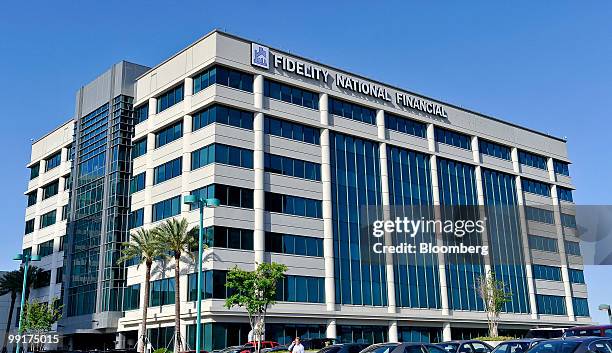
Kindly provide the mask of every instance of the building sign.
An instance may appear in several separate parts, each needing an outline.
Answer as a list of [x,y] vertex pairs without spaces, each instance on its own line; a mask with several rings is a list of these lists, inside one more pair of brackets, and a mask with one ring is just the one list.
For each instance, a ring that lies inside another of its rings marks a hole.
[[267,69],[270,69],[270,57],[272,56],[273,67],[280,71],[293,74],[316,81],[321,82],[330,87],[334,86],[339,89],[345,91],[349,91],[366,96],[369,96],[385,102],[394,102],[397,107],[406,108],[417,110],[430,115],[435,115],[444,118],[448,118],[448,115],[443,105],[435,103],[431,101],[400,92],[396,92],[394,96],[387,87],[338,73],[333,77],[327,69],[279,54],[275,53],[270,53],[269,48],[258,44],[252,43],[251,48],[251,61],[252,65]]

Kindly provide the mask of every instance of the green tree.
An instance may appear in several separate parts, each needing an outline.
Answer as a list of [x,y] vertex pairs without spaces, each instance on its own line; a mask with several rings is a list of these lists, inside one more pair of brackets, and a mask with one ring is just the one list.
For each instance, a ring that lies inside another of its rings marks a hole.
[[174,352],[178,352],[182,351],[182,339],[180,329],[180,318],[181,308],[180,304],[181,300],[180,293],[180,261],[183,254],[187,254],[194,260],[194,256],[191,250],[197,246],[196,239],[198,235],[198,226],[190,228],[187,220],[183,217],[180,221],[172,217],[156,227],[153,231],[159,238],[160,243],[164,246],[166,257],[174,258],[175,288],[175,325]]
[[122,255],[117,263],[123,263],[132,260],[139,260],[138,266],[144,263],[146,268],[144,287],[144,300],[142,312],[141,333],[139,339],[139,353],[145,353],[147,332],[146,329],[150,290],[151,271],[153,263],[158,257],[162,256],[162,248],[157,235],[153,232],[140,228],[136,232],[131,234],[130,241],[122,244]]
[[476,282],[476,289],[484,304],[487,317],[489,336],[495,338],[499,336],[498,332],[499,316],[505,304],[511,300],[511,293],[506,290],[506,286],[504,282],[495,278],[495,273],[492,271],[488,271],[487,273],[479,277]]
[[[48,303],[45,303],[35,300],[31,302],[26,302],[23,311],[23,318],[22,329],[24,333],[41,335],[47,333],[52,330],[52,325],[58,321],[61,317],[61,307],[57,303],[57,299],[55,298]],[[44,347],[44,343],[32,341],[30,344],[30,350],[36,352],[41,351]]]
[[251,328],[257,343],[256,347],[258,353],[260,350],[262,335],[265,327],[265,320],[268,308],[276,303],[276,290],[278,281],[282,279],[287,269],[287,265],[275,263],[263,263],[258,265],[255,271],[247,271],[240,269],[236,266],[231,269],[227,274],[226,287],[232,290],[225,302],[225,306],[229,309],[235,306],[243,308],[247,311]]

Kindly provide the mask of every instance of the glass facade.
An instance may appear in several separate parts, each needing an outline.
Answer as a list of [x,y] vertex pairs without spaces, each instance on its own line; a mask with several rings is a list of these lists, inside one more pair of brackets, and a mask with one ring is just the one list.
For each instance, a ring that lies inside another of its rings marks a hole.
[[[227,206],[253,209],[253,190],[239,187],[220,184],[211,184],[192,191],[190,194],[197,195],[201,198],[218,198],[221,206]],[[191,206],[192,211],[195,206]]]
[[561,271],[560,267],[535,264],[531,267],[533,267],[533,275],[535,279],[547,280],[554,281],[561,281]]
[[304,236],[271,232],[265,232],[265,251],[270,252],[289,254],[296,255],[323,257],[323,239],[319,238]]
[[265,116],[264,130],[265,134],[269,134],[275,136],[282,137],[302,142],[319,145],[320,143],[320,134],[319,129],[296,123],[268,116]]
[[302,106],[308,108],[318,110],[319,108],[319,94],[317,93],[268,79],[264,79],[264,96],[267,97]]
[[574,215],[567,214],[563,213],[561,213],[561,223],[564,227],[575,228],[577,227],[576,223],[576,219]]
[[330,113],[339,116],[349,119],[365,123],[372,124],[376,124],[376,110],[374,109],[363,106],[331,97],[329,99],[329,109]]
[[520,164],[540,169],[547,170],[547,163],[546,158],[539,155],[524,151],[520,150],[518,152],[519,162]]
[[365,343],[370,344],[388,342],[388,326],[360,325],[337,325],[337,338],[340,343]]
[[522,178],[522,187],[524,192],[536,194],[541,196],[550,197],[551,193],[550,187],[548,184],[533,180],[530,179]]
[[483,154],[507,160],[511,160],[511,150],[509,147],[485,140],[479,139],[479,151]]
[[193,92],[194,94],[214,84],[218,84],[229,87],[238,89],[249,92],[253,92],[253,75],[244,72],[220,66],[214,66],[193,77]]
[[57,167],[61,164],[61,151],[58,151],[49,157],[45,159],[45,171],[48,171]]
[[183,124],[181,120],[170,125],[155,133],[155,148],[159,148],[180,138],[183,136]]
[[205,146],[191,153],[191,171],[212,163],[218,163],[253,169],[253,151],[251,150],[238,147],[221,144],[210,144],[212,145]]
[[569,279],[571,283],[582,284],[586,283],[585,282],[584,274],[583,270],[575,269],[569,269]]
[[277,283],[276,296],[276,300],[280,301],[293,302],[324,303],[325,299],[325,295],[324,293],[325,287],[324,278],[320,277],[305,276],[285,275],[283,279]]
[[235,108],[225,106],[216,104],[206,108],[195,113],[192,118],[192,128],[194,132],[213,123],[217,123],[241,128],[251,130],[253,129],[253,113],[251,112]]
[[565,301],[565,297],[561,296],[549,295],[545,295],[537,294],[536,296],[537,310],[539,314],[558,315],[565,315],[567,314]]
[[269,192],[265,192],[265,211],[274,212],[307,217],[318,218],[322,218],[322,204],[320,200],[306,198]]
[[569,176],[569,164],[565,162],[557,161],[559,160],[554,160],[553,163],[555,173],[567,176]]
[[157,98],[157,114],[172,106],[180,102],[184,99],[184,88],[183,84],[181,84],[167,91],[158,97]]
[[423,138],[426,138],[426,124],[421,122],[404,117],[389,113],[385,112],[385,127],[388,129],[404,133]]
[[[335,285],[336,303],[345,304],[387,306],[387,295],[385,261],[383,254],[377,254],[371,251],[374,239],[367,234],[361,234],[362,229],[367,229],[368,222],[382,214],[381,177],[378,143],[333,132],[330,135],[332,199]],[[375,215],[368,214],[374,209]]]
[[264,166],[266,172],[279,174],[316,181],[320,181],[321,173],[320,164],[273,154],[265,153]]
[[471,150],[471,139],[468,135],[438,127],[435,127],[435,138],[436,142],[445,144],[461,148]]
[[155,167],[153,172],[154,178],[153,183],[154,185],[172,179],[181,175],[182,173],[182,157],[177,157],[179,158],[174,159],[156,167]]
[[586,298],[574,298],[576,297],[572,298],[572,302],[575,316],[579,316],[586,317],[590,316],[589,312],[588,301]]

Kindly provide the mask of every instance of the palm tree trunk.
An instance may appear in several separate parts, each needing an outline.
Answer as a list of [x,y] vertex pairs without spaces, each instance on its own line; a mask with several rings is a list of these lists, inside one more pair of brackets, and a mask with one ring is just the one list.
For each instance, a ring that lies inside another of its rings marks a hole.
[[180,260],[181,254],[177,253],[175,256],[175,348],[174,352],[177,353],[181,352],[182,343],[180,327],[180,307],[181,309],[180,300]]
[[11,302],[8,315],[7,325],[6,327],[4,339],[2,351],[3,353],[7,352],[7,347],[8,337],[11,329],[13,313],[17,295],[16,291],[12,291],[11,294]]
[[144,298],[144,302],[143,304],[141,330],[139,341],[140,347],[140,353],[145,353],[147,344],[146,343],[147,332],[146,329],[149,300],[150,292],[150,283],[152,262],[148,261],[146,263],[146,269],[145,282],[144,291],[145,289]]

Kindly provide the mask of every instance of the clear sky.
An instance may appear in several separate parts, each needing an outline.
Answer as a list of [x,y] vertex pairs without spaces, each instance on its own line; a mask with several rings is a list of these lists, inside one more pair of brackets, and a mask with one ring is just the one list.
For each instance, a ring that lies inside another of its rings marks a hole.
[[[26,164],[29,160],[30,140],[38,138],[73,115],[76,89],[122,59],[152,67],[213,29],[218,28],[253,40],[461,106],[568,139],[569,155],[573,162],[570,171],[577,188],[574,197],[578,204],[610,204],[612,197],[612,142],[612,1],[563,1],[491,1],[419,2],[406,0],[394,2],[370,1],[240,1],[105,1],[10,1],[3,4],[0,19],[0,118],[3,126],[0,140],[1,184],[2,244],[0,248],[0,271],[15,268],[12,256],[19,251],[24,227],[25,190],[28,178]],[[612,303],[612,267],[588,267],[586,271],[592,315],[595,321],[605,321],[605,316],[596,310],[597,303]]]

